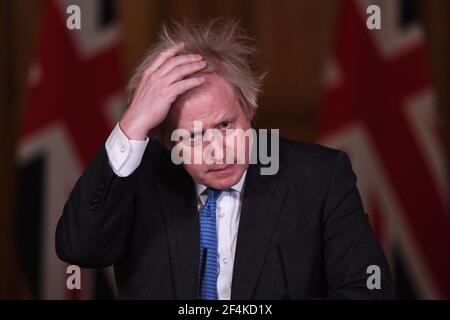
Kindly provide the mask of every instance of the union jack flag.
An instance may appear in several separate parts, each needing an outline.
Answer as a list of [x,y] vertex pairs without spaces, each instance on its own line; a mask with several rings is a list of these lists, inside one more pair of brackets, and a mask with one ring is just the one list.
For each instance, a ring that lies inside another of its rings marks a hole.
[[[319,140],[328,145],[345,149],[350,155],[358,180],[358,186],[372,226],[388,257],[397,283],[397,294],[399,298],[450,298],[450,221],[448,197],[449,193],[443,140],[431,85],[423,32],[417,13],[416,1],[409,0],[381,0],[377,1],[355,0],[343,0],[338,21],[333,55],[327,69],[327,87],[319,127]],[[381,10],[381,30],[369,30],[366,25],[368,5],[377,4]]]
[[[18,153],[19,181],[16,227],[18,250],[21,265],[34,298],[45,299],[88,299],[100,296],[111,297],[100,294],[99,288],[111,288],[111,274],[107,272],[82,270],[81,290],[68,290],[66,269],[67,265],[58,259],[55,252],[54,238],[57,221],[62,212],[64,204],[76,180],[109,133],[122,111],[123,103],[120,64],[120,35],[113,1],[103,0],[45,0],[36,53],[31,69],[28,89],[23,114]],[[69,16],[66,10],[71,4],[80,7],[81,29],[68,30],[66,23]]]

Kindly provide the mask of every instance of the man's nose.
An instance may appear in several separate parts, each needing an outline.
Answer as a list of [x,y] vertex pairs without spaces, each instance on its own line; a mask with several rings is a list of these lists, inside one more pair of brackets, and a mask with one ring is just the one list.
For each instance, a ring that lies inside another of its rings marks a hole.
[[224,139],[221,139],[221,137],[217,137],[215,136],[210,143],[209,147],[211,148],[211,152],[209,152],[211,159],[214,163],[224,163],[225,155],[225,146]]

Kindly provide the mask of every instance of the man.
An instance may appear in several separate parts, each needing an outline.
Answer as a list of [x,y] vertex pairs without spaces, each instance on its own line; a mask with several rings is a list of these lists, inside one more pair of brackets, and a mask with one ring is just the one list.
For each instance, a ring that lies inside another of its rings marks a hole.
[[[349,159],[345,153],[320,146],[280,139],[271,150],[279,162],[276,174],[262,174],[262,161],[251,162],[250,148],[268,139],[238,137],[245,147],[243,155],[231,141],[235,132],[251,130],[262,78],[249,67],[249,59],[254,52],[235,22],[214,20],[204,25],[176,25],[171,29],[164,28],[160,39],[137,70],[130,83],[132,102],[120,121],[76,184],[65,207],[56,232],[56,251],[61,260],[87,268],[114,266],[120,299],[278,299],[327,298],[391,298],[391,286],[388,266],[383,253],[372,232],[362,205]],[[174,148],[179,147],[183,165],[174,164]],[[206,131],[215,130],[214,138],[204,139]],[[202,151],[200,164],[191,151]],[[178,129],[189,134],[176,136],[182,141],[173,138]],[[203,152],[214,143],[213,152]]]

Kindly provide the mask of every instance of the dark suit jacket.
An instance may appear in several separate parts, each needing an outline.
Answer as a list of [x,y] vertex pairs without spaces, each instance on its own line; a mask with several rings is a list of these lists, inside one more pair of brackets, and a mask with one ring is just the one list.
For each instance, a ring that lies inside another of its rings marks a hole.
[[[280,171],[274,176],[260,176],[260,164],[251,164],[248,169],[240,218],[232,282],[231,299],[369,298],[391,298],[391,283],[388,266],[383,253],[372,232],[355,183],[356,179],[347,155],[343,152],[312,144],[305,144],[280,138]],[[199,222],[194,183],[183,167],[174,165],[170,159],[170,153],[155,140],[151,140],[139,168],[129,177],[122,178],[115,175],[109,165],[106,151],[103,146],[76,184],[65,206],[56,231],[56,250],[59,257],[66,262],[88,268],[114,265],[120,299],[196,299],[198,294],[199,254]],[[369,265],[378,265],[381,270],[381,289],[368,290],[366,283],[369,276],[365,271]]]

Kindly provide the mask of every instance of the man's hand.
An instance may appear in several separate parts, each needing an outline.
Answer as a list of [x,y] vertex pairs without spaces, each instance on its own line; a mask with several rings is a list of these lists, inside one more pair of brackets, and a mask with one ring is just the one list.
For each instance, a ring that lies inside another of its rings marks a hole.
[[132,140],[145,140],[149,131],[159,125],[166,117],[172,104],[178,96],[189,90],[202,84],[206,80],[202,77],[183,79],[185,77],[203,69],[206,65],[201,56],[196,54],[177,55],[184,47],[184,43],[179,43],[160,53],[154,61],[143,74],[141,81],[136,91],[132,102],[128,109],[124,114],[119,124],[123,132]]

